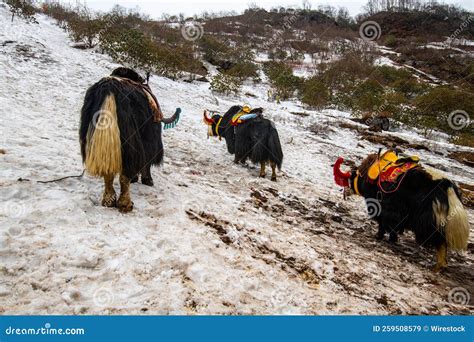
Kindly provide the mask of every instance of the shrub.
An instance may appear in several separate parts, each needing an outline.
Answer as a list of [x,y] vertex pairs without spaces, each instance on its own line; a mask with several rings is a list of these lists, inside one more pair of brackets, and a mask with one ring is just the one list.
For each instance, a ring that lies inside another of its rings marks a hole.
[[271,60],[284,60],[286,59],[288,55],[286,51],[284,49],[280,48],[276,48],[271,50],[268,52],[268,58]]
[[383,38],[383,44],[387,46],[392,48],[397,46],[398,45],[398,41],[395,35],[389,34]]
[[411,73],[407,70],[402,68],[397,68],[386,65],[381,65],[383,66],[378,66],[374,69],[373,74],[370,78],[376,79],[380,84],[385,85],[390,85],[395,82],[405,80],[409,80],[414,78]]
[[450,141],[455,144],[460,145],[471,147],[474,147],[474,136],[471,132],[471,134],[467,133],[459,133],[454,135],[453,135]]
[[330,98],[330,94],[327,86],[323,83],[319,77],[315,76],[304,81],[301,87],[300,95],[301,97],[301,101],[306,104],[317,109],[320,109],[324,107],[328,104]]
[[402,94],[408,99],[412,99],[419,95],[426,93],[430,88],[430,86],[417,80],[417,79],[413,77],[409,79],[404,79],[395,81],[391,85],[396,91]]
[[188,72],[192,74],[204,74],[205,71],[194,50],[193,43],[183,39],[179,31],[149,19],[135,11],[128,10],[116,5],[111,12],[101,15],[92,12],[85,7],[78,7],[71,9],[55,2],[45,2],[42,7],[44,13],[51,16],[57,20],[59,25],[68,31],[72,39],[79,42],[84,42],[90,48],[99,45],[103,52],[107,52],[116,62],[135,68],[143,69],[157,73],[166,77],[177,78],[183,72]]
[[101,46],[113,59],[120,63],[124,63],[128,64],[132,67],[137,67],[146,69],[150,69],[156,66],[156,51],[152,40],[139,31],[134,29],[125,29],[110,31],[101,36]]
[[338,61],[328,64],[323,64],[319,67],[324,81],[331,89],[338,90],[343,90],[348,86],[350,87],[359,80],[367,77],[373,72],[372,62],[368,59],[353,53],[348,53],[341,57]]
[[405,113],[405,108],[408,104],[408,103],[404,94],[394,91],[386,91],[382,97],[383,104],[376,110],[376,115],[385,114],[389,114],[393,118],[399,121],[403,121],[399,119],[401,119]]
[[205,60],[214,65],[218,65],[223,58],[223,56],[227,54],[229,50],[228,45],[222,42],[211,36],[206,34],[199,42]]
[[447,86],[433,88],[427,93],[416,98],[414,102],[415,107],[412,113],[413,124],[419,126],[421,125],[429,128],[438,129],[454,135],[463,133],[473,135],[472,126],[468,125],[462,129],[453,129],[448,119],[450,114],[455,111],[462,111],[466,112],[468,116],[472,116],[474,112],[474,98],[471,93],[462,90]]
[[238,78],[224,73],[220,73],[212,78],[210,85],[212,91],[213,91],[227,95],[231,94],[235,94],[239,91],[241,86],[241,82]]
[[33,1],[29,0],[5,0],[6,3],[12,15],[12,22],[15,16],[22,18],[28,22],[33,23],[37,23],[36,19],[34,16],[36,13],[36,9],[33,5]]
[[103,20],[100,18],[94,18],[78,16],[73,18],[69,21],[70,37],[76,42],[81,42],[85,44],[87,48],[92,48],[96,46],[99,42],[99,33],[103,30],[104,24]]
[[258,78],[258,69],[255,63],[253,62],[255,58],[254,54],[251,49],[250,49],[245,46],[233,46],[228,42],[221,41],[211,36],[206,35],[201,39],[200,46],[203,52],[204,59],[210,63],[219,67],[220,71],[243,80],[247,78]]
[[251,62],[244,61],[244,62],[234,64],[226,73],[231,76],[233,76],[238,78],[242,80],[246,80],[244,79],[249,78],[257,79],[258,73],[258,69],[257,65]]
[[53,18],[57,21],[58,26],[64,29],[68,29],[68,23],[74,18],[78,16],[75,12],[65,7],[57,2],[44,2],[42,5],[42,9],[43,13]]
[[263,69],[273,87],[277,92],[282,99],[286,99],[293,96],[294,92],[299,88],[300,83],[300,79],[296,76],[293,75],[293,71],[291,67],[283,62],[272,61],[264,63]]
[[364,112],[371,111],[375,110],[383,105],[384,101],[384,89],[376,80],[368,79],[363,82],[356,88],[352,94],[353,100],[352,109],[356,112]]

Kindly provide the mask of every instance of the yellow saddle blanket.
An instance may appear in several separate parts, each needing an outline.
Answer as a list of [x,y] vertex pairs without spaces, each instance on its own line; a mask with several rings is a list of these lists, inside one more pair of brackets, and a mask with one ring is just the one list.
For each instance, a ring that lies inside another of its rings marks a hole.
[[399,157],[395,151],[389,150],[380,156],[370,167],[368,171],[368,177],[372,180],[376,180],[379,176],[382,181],[395,182],[401,174],[403,174],[409,170],[413,168],[418,166],[419,157],[415,156],[405,157]]

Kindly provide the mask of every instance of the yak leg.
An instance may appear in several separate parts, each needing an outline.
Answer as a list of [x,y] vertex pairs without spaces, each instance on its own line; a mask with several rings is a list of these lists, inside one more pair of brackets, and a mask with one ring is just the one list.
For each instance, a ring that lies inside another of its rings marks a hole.
[[136,175],[131,179],[131,183],[135,183],[138,182],[139,178],[138,174]]
[[264,178],[265,178],[266,172],[265,170],[266,166],[264,161],[260,162],[260,173],[259,177]]
[[384,225],[380,221],[380,219],[377,219],[378,223],[379,227],[378,226],[378,231],[375,237],[378,240],[383,240],[386,232]]
[[434,272],[440,272],[440,271],[448,266],[447,257],[447,245],[448,244],[444,243],[442,245],[437,247],[437,262],[434,268]]
[[133,202],[131,201],[130,194],[130,179],[125,176],[121,174],[120,177],[120,181],[121,191],[120,196],[118,202],[118,207],[120,211],[125,213],[133,210]]
[[398,242],[398,233],[396,231],[392,230],[391,232],[390,230],[389,237],[389,242],[395,244],[399,243]]
[[115,175],[106,175],[108,176],[104,176],[104,182],[105,186],[101,204],[106,207],[115,207],[116,205],[116,194],[113,185]]
[[234,158],[234,163],[239,164],[245,164],[247,157],[245,156],[239,156],[236,154]]
[[270,163],[272,169],[272,173],[271,180],[272,181],[276,182],[277,179],[276,174],[276,163],[272,161]]
[[151,169],[150,171],[151,165],[149,164],[147,164],[141,173],[141,178],[142,184],[149,186],[153,186],[154,185],[153,180],[151,174]]

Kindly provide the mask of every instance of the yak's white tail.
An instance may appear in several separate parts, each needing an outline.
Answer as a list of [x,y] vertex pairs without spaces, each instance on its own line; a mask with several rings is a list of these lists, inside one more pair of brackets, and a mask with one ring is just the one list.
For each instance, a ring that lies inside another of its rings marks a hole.
[[470,229],[469,221],[465,210],[461,201],[452,187],[447,189],[448,203],[449,209],[436,200],[433,204],[433,210],[435,215],[438,228],[444,228],[444,232],[447,242],[448,248],[459,251],[466,250],[467,248]]
[[105,99],[101,107],[100,111],[95,114],[89,126],[86,144],[86,156],[85,163],[86,169],[91,175],[98,176],[114,175],[121,172],[122,168],[121,143],[120,136],[120,132],[118,124],[116,104],[114,95],[110,94]]

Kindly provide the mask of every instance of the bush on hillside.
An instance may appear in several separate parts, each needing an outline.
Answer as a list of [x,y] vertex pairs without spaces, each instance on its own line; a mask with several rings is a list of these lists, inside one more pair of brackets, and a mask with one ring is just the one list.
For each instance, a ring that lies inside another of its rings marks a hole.
[[[412,124],[418,126],[425,126],[429,128],[438,129],[453,135],[463,134],[474,135],[472,124],[468,125],[462,125],[458,123],[454,123],[449,120],[450,114],[456,111],[465,113],[469,119],[474,114],[474,98],[471,93],[462,90],[447,86],[434,87],[427,93],[416,98],[414,102],[415,106],[412,112]],[[455,128],[459,125],[459,129]]]
[[103,51],[108,53],[117,62],[135,68],[151,71],[166,77],[177,78],[183,72],[188,72],[192,74],[204,74],[205,71],[195,52],[193,43],[183,39],[179,30],[169,28],[151,20],[135,11],[128,10],[116,5],[111,12],[101,15],[92,12],[85,7],[68,8],[57,2],[45,2],[42,7],[44,13],[55,18],[60,26],[67,30],[74,41],[84,43],[89,48],[99,45]]
[[209,35],[205,35],[199,42],[205,60],[218,67],[221,72],[229,74],[231,76],[236,77],[242,80],[249,78],[254,78],[255,80],[258,76],[258,68],[254,61],[255,57],[253,51],[244,45],[234,46],[228,42],[221,41]]
[[43,13],[55,19],[57,23],[62,29],[67,30],[69,22],[78,16],[73,10],[66,7],[57,2],[49,1],[45,1],[42,5],[41,9]]
[[281,99],[285,99],[289,98],[294,95],[295,91],[299,88],[300,80],[298,77],[293,75],[292,67],[283,62],[272,61],[264,63],[263,69],[269,80],[272,86],[276,91],[281,98]]
[[33,4],[33,0],[5,0],[5,4],[6,3],[12,15],[12,22],[15,16],[19,17],[25,20],[30,23],[37,23],[37,19],[33,16],[36,14],[36,9]]
[[242,84],[239,78],[227,74],[221,73],[212,78],[210,85],[212,91],[223,94],[227,95],[234,94],[238,93]]
[[361,113],[373,111],[375,109],[381,107],[384,103],[384,88],[375,80],[371,79],[367,79],[357,86],[353,92],[352,95],[353,100],[352,104],[352,108],[355,113]]
[[99,33],[103,30],[104,26],[104,21],[100,18],[94,18],[82,16],[78,16],[70,19],[69,21],[70,37],[76,42],[80,42],[85,44],[86,48],[92,48],[96,46],[99,42]]
[[315,76],[304,81],[301,86],[300,93],[300,98],[302,102],[316,109],[321,109],[328,105],[330,98],[330,93],[327,87],[322,81],[319,77]]

